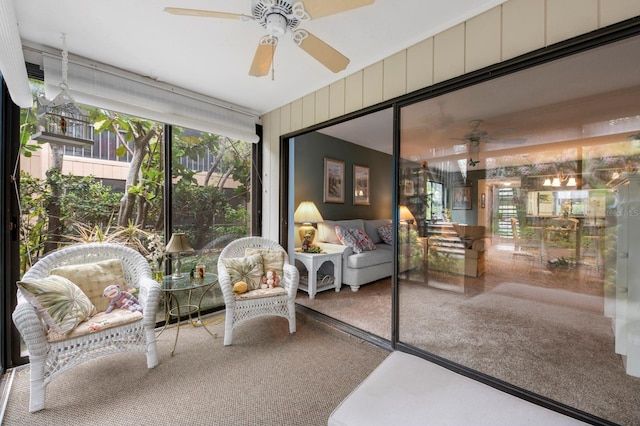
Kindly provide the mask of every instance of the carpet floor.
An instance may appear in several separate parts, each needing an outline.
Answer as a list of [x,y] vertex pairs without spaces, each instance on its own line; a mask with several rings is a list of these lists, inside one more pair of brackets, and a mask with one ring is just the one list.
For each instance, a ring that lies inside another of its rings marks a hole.
[[175,354],[171,356],[176,330],[168,328],[158,337],[159,365],[152,370],[146,369],[146,358],[141,354],[124,354],[107,356],[86,362],[54,379],[47,387],[46,408],[36,413],[28,413],[29,387],[29,369],[22,367],[8,372],[6,376],[13,374],[2,425],[103,425],[119,423],[145,425],[325,425],[334,408],[389,355],[387,351],[342,332],[302,314],[298,314],[296,334],[288,334],[288,324],[284,318],[270,317],[248,321],[235,330],[233,346],[223,347],[223,315],[217,314],[206,318],[205,325],[220,337],[213,338],[200,327],[182,326]]
[[[399,311],[400,315],[400,341],[538,394],[622,425],[640,425],[640,379],[626,374],[622,357],[615,353],[611,319],[603,315],[602,276],[591,268],[578,268],[572,271],[553,272],[527,260],[514,259],[509,251],[508,256],[492,255],[485,277],[471,278],[431,272],[426,280],[421,273],[400,279]],[[386,339],[391,337],[391,279],[385,279],[361,287],[355,294],[345,285],[340,292],[326,291],[318,294],[312,301],[305,292],[299,292],[297,303]]]

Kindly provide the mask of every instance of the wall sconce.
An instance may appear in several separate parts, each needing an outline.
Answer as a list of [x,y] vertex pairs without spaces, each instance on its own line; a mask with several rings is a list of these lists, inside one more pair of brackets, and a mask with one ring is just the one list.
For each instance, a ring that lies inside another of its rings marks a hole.
[[632,165],[630,160],[627,160],[624,168],[615,170],[612,173],[610,181],[607,184],[608,187],[614,189],[621,185],[624,185],[629,183],[628,175],[637,171]]
[[294,223],[302,223],[299,229],[299,234],[301,242],[304,241],[306,235],[310,236],[309,244],[313,243],[316,233],[316,229],[311,225],[314,223],[323,222],[323,219],[319,211],[313,202],[309,201],[302,201],[294,213]]
[[187,241],[186,237],[184,233],[173,233],[170,240],[167,245],[165,249],[166,253],[176,254],[177,256],[174,271],[172,278],[179,279],[183,277],[183,275],[181,271],[182,265],[180,257],[181,253],[194,251],[192,247],[190,247]]
[[558,174],[554,176],[552,181],[548,176],[543,182],[543,186],[547,187],[549,186],[554,187],[558,187],[562,186],[566,182],[567,187],[577,187],[577,182],[574,176],[570,175],[564,175],[562,167],[560,168]]

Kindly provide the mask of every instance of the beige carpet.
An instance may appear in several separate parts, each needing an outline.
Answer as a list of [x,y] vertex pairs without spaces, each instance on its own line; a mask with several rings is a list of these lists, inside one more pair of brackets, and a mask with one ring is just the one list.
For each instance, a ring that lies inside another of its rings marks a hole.
[[[583,285],[571,282],[563,288],[539,287],[506,281],[501,283],[493,282],[482,291],[467,294],[439,289],[417,282],[406,282],[400,286],[400,341],[435,354],[536,393],[623,425],[640,425],[640,379],[626,375],[621,357],[614,352],[611,320],[602,315],[602,298],[594,295],[570,292],[565,287]],[[354,294],[345,286],[339,293],[324,291],[311,300],[304,292],[299,292],[296,302],[382,337],[389,338],[391,326],[391,282],[387,279],[363,286]],[[510,274],[509,278],[515,279],[517,274]]]
[[176,330],[168,329],[157,338],[161,364],[153,370],[147,370],[145,356],[138,354],[114,355],[89,361],[59,376],[47,386],[46,409],[31,415],[28,411],[28,369],[16,370],[2,425],[101,425],[124,424],[155,425],[325,425],[333,409],[388,355],[387,351],[334,329],[303,314],[298,314],[296,333],[290,336],[286,319],[273,317],[249,321],[234,331],[234,345],[227,347],[222,346],[223,327],[221,314],[207,318],[208,327],[220,337],[213,339],[204,329],[182,326],[175,356],[170,357]]

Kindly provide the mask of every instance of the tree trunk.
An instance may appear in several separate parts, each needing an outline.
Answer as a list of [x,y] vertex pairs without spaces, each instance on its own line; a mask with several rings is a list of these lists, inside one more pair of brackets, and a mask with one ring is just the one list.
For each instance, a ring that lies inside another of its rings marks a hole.
[[[60,187],[58,178],[62,170],[64,152],[62,147],[55,144],[51,144],[52,160],[52,166],[46,173],[49,183],[51,191],[51,197],[46,207],[46,212],[48,219],[48,225],[47,238],[44,244],[44,255],[58,248],[62,232],[61,212],[60,203],[60,198],[62,194],[62,188]],[[54,179],[54,175],[58,175]]]
[[149,209],[149,204],[145,198],[139,195],[138,200],[138,210],[135,224],[143,230],[146,225],[147,213]]
[[205,178],[203,186],[208,186],[210,179],[218,165],[222,159],[227,148],[227,144],[229,141],[229,139],[225,137],[219,147],[218,153],[214,161],[210,167]]
[[219,189],[223,189],[226,182],[235,168],[234,166],[231,166],[223,175],[220,180],[217,186]]
[[125,190],[126,191],[121,200],[120,205],[120,209],[118,219],[118,226],[127,227],[133,216],[136,198],[135,194],[130,193],[130,189],[139,183],[140,172],[143,161],[148,150],[149,141],[156,135],[156,130],[152,129],[146,134],[142,133],[134,139],[134,150],[127,176]]

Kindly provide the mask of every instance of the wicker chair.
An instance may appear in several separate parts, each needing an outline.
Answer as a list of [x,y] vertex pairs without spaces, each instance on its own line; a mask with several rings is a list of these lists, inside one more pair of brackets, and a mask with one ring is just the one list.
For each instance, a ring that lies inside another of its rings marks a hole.
[[45,388],[53,378],[83,362],[104,355],[125,352],[136,352],[146,354],[148,368],[154,368],[158,363],[155,334],[156,313],[159,305],[160,285],[151,278],[151,270],[145,258],[138,252],[125,246],[106,243],[91,243],[62,248],[49,254],[38,261],[24,276],[22,280],[45,278],[52,269],[63,266],[85,264],[112,259],[121,259],[123,266],[124,278],[128,285],[139,289],[138,299],[143,308],[142,318],[125,324],[58,341],[50,341],[43,323],[36,310],[23,296],[19,289],[18,294],[18,303],[13,313],[13,321],[25,342],[29,351],[30,367],[30,400],[29,411],[34,412],[43,409],[45,404]]
[[[223,293],[226,308],[224,345],[232,345],[233,329],[248,320],[263,316],[280,316],[289,320],[290,334],[296,332],[295,299],[299,283],[299,273],[296,267],[290,264],[287,253],[277,242],[261,237],[245,237],[233,241],[222,250],[218,260],[218,280]],[[243,300],[237,300],[233,292],[233,285],[226,267],[221,260],[225,258],[245,257],[245,250],[250,248],[261,249],[280,250],[284,251],[284,260],[283,275],[279,285],[286,290],[286,294],[262,298]]]

